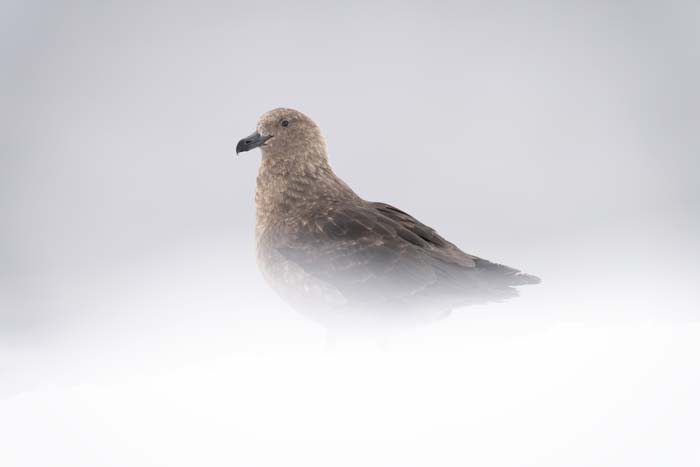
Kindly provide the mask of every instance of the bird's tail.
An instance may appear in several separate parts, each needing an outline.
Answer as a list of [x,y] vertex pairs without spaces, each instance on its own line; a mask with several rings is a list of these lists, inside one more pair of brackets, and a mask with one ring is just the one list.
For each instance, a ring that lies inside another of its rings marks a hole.
[[511,276],[511,281],[512,279],[511,285],[532,285],[541,283],[541,279],[539,277],[529,274],[519,272]]
[[500,264],[478,258],[476,261],[476,265],[477,269],[484,273],[489,279],[507,286],[514,286],[540,284],[541,280],[539,277],[529,274],[524,273],[516,269]]

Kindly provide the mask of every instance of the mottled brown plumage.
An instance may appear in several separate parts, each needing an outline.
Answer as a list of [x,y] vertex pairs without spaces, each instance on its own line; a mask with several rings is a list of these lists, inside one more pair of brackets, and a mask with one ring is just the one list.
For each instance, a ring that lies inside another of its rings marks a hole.
[[239,143],[237,151],[245,151],[259,146],[263,153],[257,181],[256,199],[256,236],[259,265],[266,279],[285,299],[298,307],[329,310],[346,309],[386,309],[401,310],[424,308],[445,310],[464,305],[504,299],[517,295],[513,286],[537,283],[540,279],[465,253],[407,213],[387,204],[363,200],[335,175],[328,163],[325,141],[318,127],[310,118],[295,110],[280,108],[264,114],[258,122],[257,132]]

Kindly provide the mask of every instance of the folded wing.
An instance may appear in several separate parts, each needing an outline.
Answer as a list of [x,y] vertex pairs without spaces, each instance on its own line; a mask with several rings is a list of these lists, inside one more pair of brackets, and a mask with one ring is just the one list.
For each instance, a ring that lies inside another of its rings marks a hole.
[[509,267],[493,263],[465,253],[442,237],[434,230],[403,211],[384,203],[352,204],[340,204],[327,211],[313,215],[310,222],[305,223],[289,246],[278,249],[281,254],[318,279],[334,286],[350,301],[358,304],[369,303],[438,303],[455,306],[506,299],[518,294],[512,286],[536,283],[540,280]]

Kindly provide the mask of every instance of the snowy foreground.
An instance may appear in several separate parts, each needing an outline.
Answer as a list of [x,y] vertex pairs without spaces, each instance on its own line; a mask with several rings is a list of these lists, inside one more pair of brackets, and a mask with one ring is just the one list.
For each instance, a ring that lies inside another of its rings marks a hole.
[[697,231],[654,225],[627,224],[573,235],[561,242],[541,242],[528,252],[507,252],[509,261],[543,277],[543,285],[522,289],[522,298],[506,303],[462,309],[441,321],[387,336],[328,336],[322,328],[300,316],[271,295],[255,271],[252,255],[239,258],[226,241],[210,242],[206,248],[184,248],[107,277],[70,278],[52,295],[57,317],[43,327],[32,322],[3,335],[0,410],[0,466],[278,466],[285,465],[324,466],[621,466],[699,466],[700,450],[696,440],[700,415],[700,327]]

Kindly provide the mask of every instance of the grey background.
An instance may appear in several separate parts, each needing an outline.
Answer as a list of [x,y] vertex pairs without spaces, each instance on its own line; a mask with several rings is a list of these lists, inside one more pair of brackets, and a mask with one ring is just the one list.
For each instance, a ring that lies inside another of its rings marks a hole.
[[[698,388],[696,363],[682,359],[697,348],[700,210],[700,94],[700,5],[696,2],[345,2],[9,2],[2,3],[0,98],[0,345],[4,392],[10,398],[28,392],[78,409],[82,396],[40,392],[49,384],[73,385],[100,377],[119,381],[216,356],[252,352],[292,353],[322,344],[324,332],[286,308],[264,285],[255,267],[253,231],[257,152],[234,157],[235,142],[252,131],[259,114],[278,106],[294,107],[310,115],[325,130],[332,166],[360,195],[406,209],[467,251],[544,277],[544,284],[508,305],[468,309],[408,339],[403,351],[424,349],[462,366],[466,353],[482,354],[481,338],[517,339],[561,326],[584,325],[573,338],[554,342],[558,352],[533,351],[533,361],[493,360],[494,365],[530,368],[544,388],[555,378],[546,356],[567,355],[597,339],[585,333],[610,327],[610,352],[580,366],[588,381],[568,389],[585,399],[602,376],[592,370],[612,361],[685,387]],[[655,430],[635,438],[649,447],[642,456],[625,449],[615,464],[652,465],[669,450],[683,453],[683,462],[699,455],[683,438],[698,404],[680,396],[678,412],[664,412],[670,394],[655,386],[638,404],[668,414],[668,439]],[[579,458],[598,462],[621,443],[610,439],[576,447]],[[280,371],[286,360],[237,367],[243,379],[261,366]],[[143,463],[109,442],[108,432],[99,440],[127,463]],[[145,443],[140,449],[168,464],[167,449]],[[481,465],[522,465],[519,460],[485,455]],[[686,366],[652,363],[651,348]],[[622,423],[615,432],[655,424],[648,420]],[[634,375],[617,386],[632,391],[641,380]],[[302,372],[313,379],[317,363],[307,363]],[[410,380],[408,369],[387,386]],[[11,422],[16,447],[24,434]],[[552,457],[555,466],[568,459],[563,440],[562,457]],[[634,334],[640,326],[651,326],[650,336]],[[669,333],[679,339],[676,348],[662,338]],[[612,400],[607,392],[594,392],[599,402]],[[354,369],[355,383],[371,376]],[[30,397],[14,407],[37,407]],[[500,441],[514,443],[520,434],[514,432]],[[33,419],[40,426],[46,414],[37,411]],[[79,429],[90,424],[87,417],[74,422]],[[388,432],[401,424],[385,421]],[[457,378],[452,387],[470,384]]]

